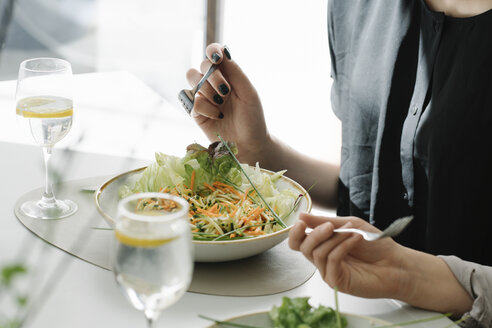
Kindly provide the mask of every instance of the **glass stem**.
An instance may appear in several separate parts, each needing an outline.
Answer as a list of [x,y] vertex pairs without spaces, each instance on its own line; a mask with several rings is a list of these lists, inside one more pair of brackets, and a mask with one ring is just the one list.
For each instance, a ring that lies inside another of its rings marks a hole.
[[156,322],[159,315],[159,312],[157,312],[150,310],[144,310],[144,314],[146,318],[148,328],[152,328],[155,326],[155,322]]
[[45,190],[42,197],[41,202],[42,205],[49,207],[54,206],[56,202],[55,195],[54,197],[52,186],[50,179],[49,170],[49,163],[52,152],[53,147],[51,146],[47,146],[43,147],[43,153],[45,169]]

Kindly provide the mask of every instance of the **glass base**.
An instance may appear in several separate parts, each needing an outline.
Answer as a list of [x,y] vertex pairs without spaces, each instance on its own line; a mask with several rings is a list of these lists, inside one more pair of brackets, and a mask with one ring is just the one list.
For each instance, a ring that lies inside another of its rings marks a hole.
[[32,201],[28,201],[22,204],[20,208],[21,212],[26,215],[33,218],[46,219],[58,219],[65,218],[73,214],[77,211],[78,207],[76,203],[70,200],[56,200],[52,203],[47,206],[40,200],[34,200]]

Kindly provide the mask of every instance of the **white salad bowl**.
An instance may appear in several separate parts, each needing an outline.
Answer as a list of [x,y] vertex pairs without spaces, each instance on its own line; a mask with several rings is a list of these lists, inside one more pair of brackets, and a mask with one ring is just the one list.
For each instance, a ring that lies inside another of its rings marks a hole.
[[[282,176],[276,183],[278,190],[289,189],[294,191],[295,193],[304,195],[295,210],[284,221],[287,227],[279,231],[265,235],[247,239],[243,239],[212,241],[203,241],[193,240],[194,248],[194,257],[196,262],[218,262],[236,260],[259,254],[273,247],[288,237],[288,232],[299,217],[300,213],[305,212],[310,212],[312,207],[312,202],[310,196],[302,186],[288,177]],[[95,200],[97,208],[100,213],[110,226],[113,227],[119,199],[119,192],[122,186],[131,184],[139,179],[145,167],[143,167],[116,176],[108,180],[101,185],[95,193]],[[260,171],[270,174],[274,174],[274,172],[263,169]]]

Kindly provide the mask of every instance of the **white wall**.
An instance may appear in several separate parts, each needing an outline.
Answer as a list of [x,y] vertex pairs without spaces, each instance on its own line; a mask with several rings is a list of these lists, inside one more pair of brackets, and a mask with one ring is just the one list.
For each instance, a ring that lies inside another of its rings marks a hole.
[[339,162],[341,133],[339,121],[332,112],[330,104],[330,90],[331,86],[329,53],[327,31],[327,1],[317,0],[313,1],[295,0],[250,0],[232,1],[225,1],[223,42],[228,45],[234,58],[243,68],[253,81],[261,96],[269,128],[271,132],[306,154],[333,162]]

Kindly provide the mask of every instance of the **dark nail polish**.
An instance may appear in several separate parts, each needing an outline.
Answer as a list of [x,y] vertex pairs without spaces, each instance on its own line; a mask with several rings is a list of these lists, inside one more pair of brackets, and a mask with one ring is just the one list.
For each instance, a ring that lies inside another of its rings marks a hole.
[[229,60],[231,60],[231,56],[229,48],[226,46],[224,46],[224,53]]
[[220,84],[218,87],[219,91],[224,95],[226,95],[229,91],[229,87],[228,89],[227,85],[224,84]]
[[213,98],[216,103],[220,105],[221,104],[223,103],[223,99],[220,95],[216,94]]
[[215,63],[217,63],[220,59],[221,58],[219,54],[217,53],[213,53],[212,56],[212,61]]
[[218,117],[219,119],[223,119],[224,115],[222,112],[221,112]]

